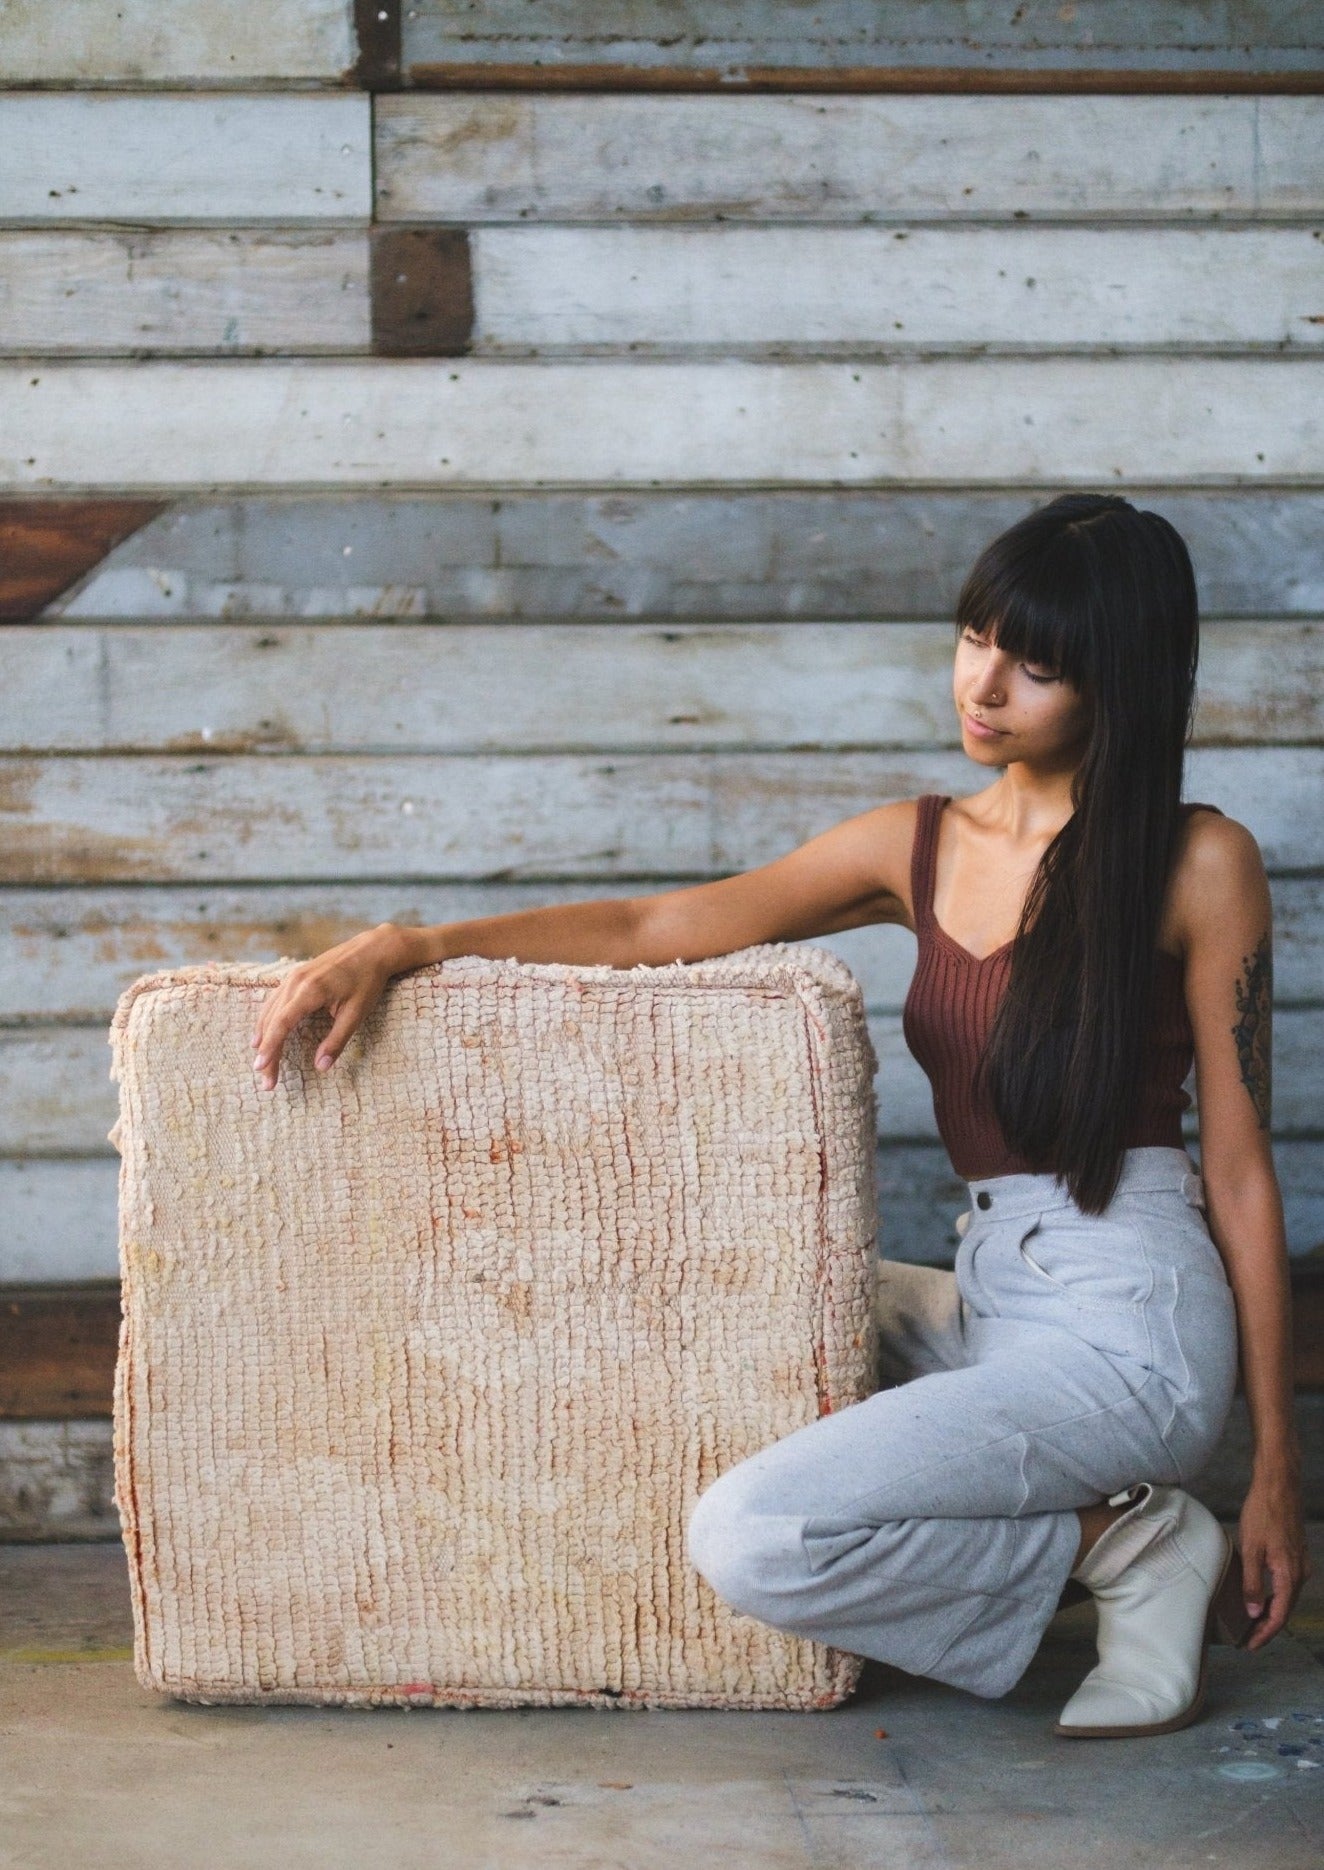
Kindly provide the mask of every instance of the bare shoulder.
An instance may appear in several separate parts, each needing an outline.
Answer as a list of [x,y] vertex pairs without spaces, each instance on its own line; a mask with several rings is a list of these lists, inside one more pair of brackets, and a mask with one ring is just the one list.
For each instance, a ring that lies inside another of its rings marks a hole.
[[1226,926],[1230,916],[1238,920],[1248,907],[1264,909],[1268,901],[1268,882],[1262,854],[1254,834],[1242,822],[1214,810],[1201,808],[1185,813],[1174,859],[1171,894],[1176,930],[1187,955]]

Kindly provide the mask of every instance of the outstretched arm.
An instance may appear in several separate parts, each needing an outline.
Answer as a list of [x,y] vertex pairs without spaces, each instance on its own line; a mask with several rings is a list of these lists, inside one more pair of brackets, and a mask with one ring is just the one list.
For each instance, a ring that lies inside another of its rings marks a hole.
[[1194,1039],[1201,1164],[1211,1233],[1224,1262],[1236,1301],[1242,1376],[1254,1438],[1251,1486],[1240,1519],[1240,1542],[1248,1608],[1261,1619],[1247,1646],[1261,1648],[1282,1628],[1309,1569],[1300,1497],[1300,1454],[1294,1419],[1291,1299],[1282,1201],[1271,1151],[1272,913],[1269,888],[1259,847],[1249,829],[1232,819],[1199,813],[1192,821],[1181,870],[1181,910],[1186,940],[1186,997]]

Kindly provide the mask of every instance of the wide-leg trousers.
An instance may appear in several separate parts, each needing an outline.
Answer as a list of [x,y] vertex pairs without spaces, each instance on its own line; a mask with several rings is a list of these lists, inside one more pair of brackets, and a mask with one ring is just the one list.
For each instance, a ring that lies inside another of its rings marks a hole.
[[1053,1175],[1017,1174],[970,1181],[954,1270],[883,1260],[876,1263],[881,1384],[873,1395],[805,1425],[724,1472],[698,1499],[687,1528],[689,1559],[727,1605],[773,1626],[991,1698],[1006,1694],[1025,1672],[1058,1605],[1080,1542],[1077,1510],[1143,1480],[1181,1486],[1199,1473],[1221,1436],[1237,1380],[1235,1301],[1205,1216],[1202,1181],[1186,1149],[1144,1146],[1127,1151],[1119,1187],[1103,1215],[1084,1213]]

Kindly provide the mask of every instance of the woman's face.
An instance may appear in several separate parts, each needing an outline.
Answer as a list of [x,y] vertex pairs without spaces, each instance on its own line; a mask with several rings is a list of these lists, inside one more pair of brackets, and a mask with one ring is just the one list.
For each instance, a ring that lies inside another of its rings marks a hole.
[[[1083,752],[1089,732],[1090,708],[1079,691],[1045,665],[1023,660],[997,647],[990,632],[964,627],[955,650],[953,694],[961,725],[963,750],[980,764],[999,768],[1017,760],[1048,769],[1074,765]],[[980,719],[996,732],[981,733],[978,723]]]

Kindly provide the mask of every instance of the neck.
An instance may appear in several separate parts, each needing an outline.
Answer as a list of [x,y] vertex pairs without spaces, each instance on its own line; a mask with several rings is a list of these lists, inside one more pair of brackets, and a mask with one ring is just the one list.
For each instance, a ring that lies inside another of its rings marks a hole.
[[1046,773],[1029,769],[1024,762],[1014,762],[1007,767],[994,788],[986,795],[985,804],[989,822],[1015,842],[1048,842],[1073,815],[1075,809],[1071,794],[1071,784],[1076,768]]

